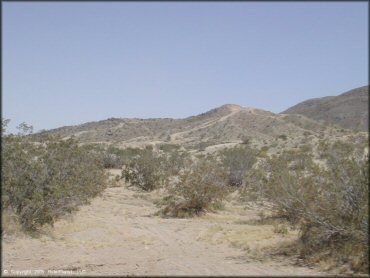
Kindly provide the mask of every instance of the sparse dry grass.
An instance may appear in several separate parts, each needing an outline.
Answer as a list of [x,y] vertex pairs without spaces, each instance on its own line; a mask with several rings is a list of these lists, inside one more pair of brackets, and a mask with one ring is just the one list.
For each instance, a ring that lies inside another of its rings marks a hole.
[[7,236],[11,235],[12,236],[19,236],[23,234],[21,225],[20,225],[19,221],[19,217],[13,212],[9,209],[3,209],[2,212],[2,235],[6,237]]
[[253,258],[260,259],[268,254],[267,250],[273,250],[274,246],[276,249],[280,244],[294,242],[298,237],[298,231],[291,229],[287,229],[287,232],[283,234],[276,233],[274,225],[266,224],[261,224],[255,225],[243,223],[249,223],[246,221],[242,222],[234,221],[234,224],[222,225],[225,224],[225,219],[222,224],[219,218],[219,220],[219,224],[212,227],[198,236],[198,240],[204,240],[214,244],[225,244],[232,247],[240,249],[244,251]]

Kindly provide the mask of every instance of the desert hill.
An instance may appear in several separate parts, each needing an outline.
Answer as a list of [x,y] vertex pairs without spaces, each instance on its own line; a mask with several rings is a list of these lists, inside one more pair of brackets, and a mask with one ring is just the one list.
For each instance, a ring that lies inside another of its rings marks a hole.
[[148,119],[128,118],[112,118],[96,122],[91,122],[80,125],[63,127],[47,131],[47,133],[60,135],[64,138],[75,136],[83,143],[95,143],[112,144],[119,147],[139,147],[147,145],[172,144],[180,145],[188,149],[201,150],[218,148],[248,142],[256,147],[280,145],[293,147],[308,140],[307,136],[311,135],[312,139],[325,136],[324,133],[331,137],[340,136],[353,132],[334,125],[328,126],[301,115],[293,114],[277,114],[264,110],[231,104],[227,104],[201,114],[181,119],[161,118]]
[[360,131],[364,132],[368,130],[368,86],[364,86],[339,95],[307,100],[294,106],[279,114],[274,113],[260,109],[240,106],[235,104],[227,104],[197,115],[181,119],[163,118],[151,118],[147,119],[131,118],[114,118],[72,126],[66,126],[46,131],[45,133],[59,135],[63,138],[76,137],[83,143],[91,143],[112,144],[119,147],[139,147],[147,145],[170,144],[180,145],[188,149],[203,150],[207,148],[230,146],[248,142],[257,147],[267,146],[282,145],[281,147],[293,147],[318,138],[329,138],[342,137]]
[[369,93],[368,86],[363,86],[344,93],[338,96],[331,96],[320,98],[310,99],[300,103],[282,112],[282,114],[300,114],[317,121],[324,121],[338,125],[345,128],[364,131],[368,131],[368,120],[369,116],[368,109]]

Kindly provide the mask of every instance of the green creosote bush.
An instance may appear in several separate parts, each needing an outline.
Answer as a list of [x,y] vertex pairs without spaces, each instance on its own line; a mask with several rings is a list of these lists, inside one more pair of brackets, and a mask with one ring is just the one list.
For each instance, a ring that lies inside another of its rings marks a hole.
[[196,147],[198,150],[199,151],[205,151],[207,147],[211,146],[215,144],[215,142],[211,141],[203,141],[199,143]]
[[170,195],[163,198],[163,205],[167,204],[160,212],[163,216],[178,217],[188,217],[201,214],[208,210],[211,210],[222,207],[221,203],[224,199],[228,191],[226,187],[226,173],[220,164],[214,159],[200,159],[192,164],[189,168],[185,169],[180,175],[178,183],[168,190]]
[[99,158],[85,148],[79,146],[77,141],[73,139],[62,140],[49,136],[45,136],[42,142],[33,142],[23,135],[5,135],[2,139],[3,146],[2,153],[2,208],[12,210],[18,215],[21,226],[27,231],[33,231],[45,224],[52,224],[61,216],[74,210],[80,205],[85,204],[93,197],[100,193],[105,187],[105,179],[104,170]]
[[286,134],[282,134],[278,136],[278,139],[282,139],[282,140],[286,141],[288,137],[287,136]]
[[273,232],[276,233],[285,235],[288,234],[288,229],[286,225],[282,224],[275,224],[277,223],[273,224]]
[[93,144],[89,144],[85,147],[89,146],[96,154],[101,160],[105,169],[121,169],[125,165],[129,163],[132,159],[140,154],[143,150],[139,148],[132,148],[130,147],[123,149],[111,145],[107,147],[97,145]]
[[165,174],[168,177],[173,176],[177,176],[180,172],[181,170],[185,168],[191,163],[191,159],[190,155],[188,151],[183,151],[173,150],[168,153],[164,154],[163,159],[164,157],[163,166]]
[[267,188],[266,186],[267,180],[265,171],[262,171],[264,170],[259,168],[255,169],[253,168],[245,175],[244,179],[244,183],[242,187],[240,189],[240,198],[245,201],[259,201],[263,200],[266,196],[266,192]]
[[[369,165],[368,157],[362,156],[363,147],[338,141],[333,143],[328,143],[321,146],[322,155],[325,159],[326,167],[319,167],[313,163],[312,158],[303,152],[294,153],[286,152],[278,157],[274,157],[268,161],[266,171],[270,173],[266,179],[266,195],[273,203],[278,215],[284,217],[299,227],[301,234],[300,238],[303,245],[300,253],[308,258],[328,250],[333,258],[338,261],[338,265],[349,262],[353,270],[366,272],[368,268],[368,199]],[[291,162],[299,160],[300,167],[291,168]]]
[[120,169],[124,165],[125,157],[125,151],[121,149],[114,146],[109,146],[108,148],[104,150],[103,155],[102,153],[103,164],[105,168],[111,168]]
[[244,147],[236,147],[228,149],[225,149],[220,152],[221,161],[223,165],[227,171],[227,182],[229,186],[241,186],[244,182],[244,177],[247,171],[250,170],[256,161],[256,159],[258,152],[252,148],[242,146]]
[[243,135],[241,139],[242,140],[242,144],[247,145],[249,145],[251,142],[251,138],[248,136]]
[[165,161],[164,158],[155,153],[151,148],[147,148],[139,152],[141,153],[132,158],[124,167],[122,174],[126,181],[131,183],[131,185],[138,187],[145,191],[151,191],[165,184],[167,180],[167,176],[165,174],[164,165]]
[[104,168],[109,169],[118,169],[122,167],[123,165],[123,161],[121,157],[114,152],[112,147],[109,147],[106,149],[101,150],[100,155],[103,165]]
[[167,143],[169,144],[163,144],[159,145],[159,149],[164,152],[168,152],[177,151],[180,147],[180,145],[175,144],[171,144]]

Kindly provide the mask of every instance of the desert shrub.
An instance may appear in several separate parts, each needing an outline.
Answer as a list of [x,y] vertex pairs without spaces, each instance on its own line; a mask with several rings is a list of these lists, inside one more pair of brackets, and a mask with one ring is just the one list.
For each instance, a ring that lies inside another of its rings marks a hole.
[[319,142],[318,150],[321,158],[326,159],[329,164],[331,164],[327,166],[333,166],[337,161],[342,159],[346,157],[348,158],[352,158],[356,160],[363,158],[364,154],[364,150],[368,145],[368,140],[358,140],[356,143],[355,139],[352,143],[349,143],[341,141],[336,141],[331,143],[324,141]]
[[152,149],[148,148],[140,151],[140,154],[132,158],[124,167],[122,174],[126,181],[131,183],[131,185],[136,186],[146,191],[150,191],[163,185],[167,178],[165,174],[164,167],[164,159],[153,151]]
[[240,189],[240,196],[241,200],[247,201],[256,201],[258,202],[263,200],[266,196],[267,192],[266,193],[267,187],[266,185],[267,181],[266,174],[264,170],[260,168],[253,168],[245,175],[244,180],[244,184]]
[[274,155],[270,158],[266,159],[257,169],[253,169],[246,177],[245,190],[251,195],[260,198],[266,198],[273,202],[275,211],[277,215],[288,219],[293,223],[299,220],[299,213],[305,205],[311,201],[314,196],[315,192],[312,179],[316,176],[311,172],[307,172],[307,168],[313,171],[317,170],[310,155],[300,151],[286,150],[280,155]]
[[268,153],[269,147],[267,146],[262,146],[264,147],[260,148],[259,152],[257,154],[258,157],[261,158],[266,158],[268,157]]
[[84,148],[79,146],[77,141],[73,139],[61,140],[47,136],[42,143],[33,142],[20,135],[3,137],[2,162],[2,208],[10,209],[18,215],[20,223],[25,230],[32,231],[45,224],[52,224],[61,216],[72,211],[82,204],[86,203],[104,189],[104,170],[99,158]]
[[282,224],[278,224],[274,223],[273,228],[273,232],[276,233],[286,235],[288,233],[288,229],[286,225]]
[[2,118],[1,125],[1,131],[3,135],[6,131],[6,129],[10,121],[10,119],[8,119]]
[[153,149],[153,145],[146,145],[144,149],[150,151],[154,150]]
[[159,147],[160,150],[166,152],[170,152],[178,150],[180,147],[179,145],[175,144],[161,144]]
[[120,168],[122,167],[122,163],[117,155],[111,153],[105,152],[103,152],[102,155],[101,160],[102,158],[104,168],[109,169]]
[[220,205],[227,193],[226,184],[226,177],[225,172],[219,163],[214,159],[200,159],[194,163],[182,173],[180,175],[178,183],[171,188],[169,190],[170,195],[165,197],[167,204],[165,208],[160,211],[164,215],[174,217],[180,217],[198,215],[204,212],[208,209],[215,209],[215,207],[220,207]]
[[287,135],[286,134],[282,134],[278,136],[278,139],[281,139],[285,141],[287,140]]
[[368,176],[369,173],[368,161],[357,161],[353,159],[343,158],[340,160],[335,159],[335,163],[322,173],[323,180],[312,206],[306,209],[301,226],[302,236],[301,238],[305,246],[305,250],[309,255],[314,253],[321,249],[329,248],[342,256],[341,263],[348,262],[353,263],[352,258],[358,257],[356,264],[352,266],[356,270],[366,270],[368,266],[367,256],[368,252]]
[[201,141],[203,142],[199,142],[199,144],[195,147],[200,151],[205,151],[207,147],[211,146],[215,144],[215,142],[211,141]]
[[257,151],[248,147],[233,147],[235,148],[225,149],[220,152],[220,155],[223,166],[227,169],[227,179],[228,185],[233,186],[241,186],[244,181],[244,177],[247,171],[250,170],[256,161]]
[[276,143],[274,143],[270,145],[271,148],[275,148],[279,145]]
[[16,127],[18,130],[19,131],[17,135],[19,136],[23,136],[30,135],[33,133],[33,126],[29,125],[24,122],[23,122]]
[[295,150],[289,150],[283,151],[279,159],[282,163],[287,162],[287,166],[289,170],[302,171],[306,169],[313,169],[315,165],[313,161],[313,155],[309,146],[308,148],[307,145],[302,145],[299,149]]
[[123,149],[113,146],[112,145],[107,147],[91,144],[85,146],[89,146],[93,151],[100,159],[105,169],[121,169],[125,165],[126,165],[135,157],[141,154],[143,150],[139,148],[132,148],[130,147]]
[[[301,232],[301,240],[303,244],[302,254],[310,257],[320,252],[328,250],[334,258],[339,260],[338,264],[349,262],[354,270],[366,270],[368,266],[367,258],[368,246],[368,187],[369,177],[368,158],[364,159],[361,155],[358,147],[348,143],[336,142],[325,145],[323,156],[326,160],[326,168],[321,168],[314,164],[310,156],[303,152],[294,154],[286,152],[278,157],[274,157],[268,161],[266,170],[270,173],[266,179],[266,196],[273,202],[278,215],[282,216],[297,224]],[[290,162],[298,157],[302,167],[291,169]]]
[[105,169],[113,169],[122,168],[122,167],[124,163],[125,156],[124,155],[124,151],[116,147],[112,146],[108,146],[108,147],[97,144],[86,144],[82,146],[87,150],[90,151],[96,155],[101,161],[102,164]]
[[189,152],[185,151],[172,150],[171,152],[167,153],[163,156],[163,166],[165,173],[165,175],[170,176],[175,176],[179,174],[181,170],[187,167],[191,162],[191,158]]
[[324,140],[320,140],[318,143],[317,147],[317,151],[320,159],[324,159],[328,156],[327,155],[329,149],[329,145],[330,145],[328,141]]
[[117,169],[122,168],[125,162],[127,153],[125,150],[119,148],[111,145],[109,147],[105,149],[102,153],[102,161],[105,168],[113,168]]
[[272,174],[268,182],[267,197],[274,202],[276,210],[278,215],[287,219],[293,223],[295,223],[301,219],[303,211],[307,208],[306,206],[312,204],[317,193],[312,176],[306,176],[300,171],[289,172],[289,170],[281,169],[279,173],[276,172]]
[[241,141],[242,139],[242,144],[248,145],[248,143],[249,145],[251,141],[250,137],[246,136],[242,136]]
[[311,147],[313,146],[309,144],[305,144],[300,146],[300,150],[304,153],[308,154],[312,154],[313,147]]
[[129,148],[122,149],[121,152],[121,156],[123,159],[124,163],[123,163],[124,165],[128,163],[131,159],[138,156],[142,153],[142,149],[138,148],[127,147]]

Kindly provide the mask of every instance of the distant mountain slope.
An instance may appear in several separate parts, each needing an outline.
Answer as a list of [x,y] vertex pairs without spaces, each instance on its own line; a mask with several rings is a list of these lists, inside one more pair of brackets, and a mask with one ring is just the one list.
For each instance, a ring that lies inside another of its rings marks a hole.
[[276,114],[260,109],[244,107],[232,104],[227,104],[201,114],[182,119],[171,119],[167,118],[149,119],[123,118],[119,119],[115,118],[73,126],[68,126],[46,131],[50,134],[57,134],[65,138],[75,136],[83,143],[106,143],[121,146],[134,146],[150,144],[178,144],[187,148],[200,149],[210,146],[230,144],[239,144],[248,139],[258,145],[263,144],[271,145],[286,137],[295,140],[304,140],[307,133],[317,135],[327,127],[313,120],[301,115],[292,115]]
[[362,86],[364,87],[357,88],[337,96],[331,96],[307,100],[296,105],[282,112],[281,114],[300,114],[317,121],[324,121],[336,124],[345,128],[363,131],[368,131],[368,126],[369,114],[368,109],[369,93],[368,86]]

